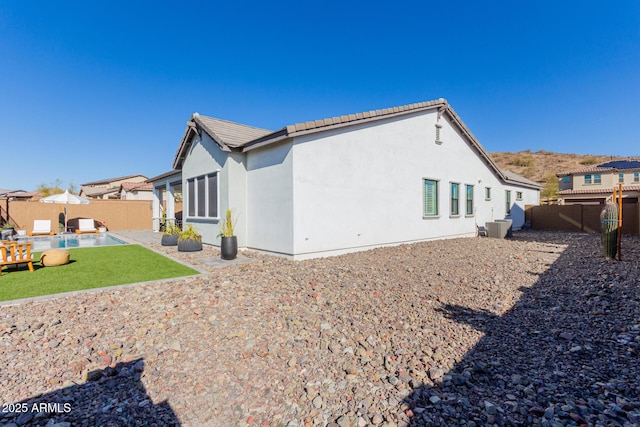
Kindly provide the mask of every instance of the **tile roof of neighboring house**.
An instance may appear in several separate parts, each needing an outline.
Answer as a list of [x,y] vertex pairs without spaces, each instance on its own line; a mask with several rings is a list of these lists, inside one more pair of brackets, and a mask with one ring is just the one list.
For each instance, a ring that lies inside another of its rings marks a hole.
[[121,185],[121,189],[123,189],[127,191],[140,190],[153,190],[153,187],[151,182],[123,182]]
[[603,163],[596,165],[586,166],[586,167],[570,171],[556,174],[559,177],[571,175],[591,173],[597,173],[616,172],[622,170],[640,170],[640,161],[636,160],[618,160]]
[[80,192],[85,195],[91,197],[101,196],[105,194],[115,193],[119,191],[119,187],[100,187],[82,186]]
[[22,199],[38,198],[42,198],[42,193],[39,191],[32,191],[28,192],[21,190],[17,190],[15,191],[11,191],[6,193],[5,197],[10,197]]
[[81,187],[87,186],[91,186],[106,185],[114,181],[119,181],[137,177],[142,177],[146,179],[147,178],[143,175],[139,174],[136,174],[132,175],[107,179],[92,182],[81,184]]
[[438,110],[438,114],[447,114],[450,118],[468,138],[473,146],[488,165],[506,182],[533,188],[542,189],[541,185],[511,172],[506,173],[497,166],[475,137],[444,98],[435,100],[410,104],[402,106],[339,116],[289,125],[275,132],[218,119],[207,117],[194,113],[187,125],[185,132],[175,156],[173,167],[177,169],[181,169],[183,161],[191,145],[192,137],[199,134],[199,127],[205,130],[220,147],[224,151],[246,151],[259,147],[279,142],[288,138],[375,121],[408,114],[430,110]]
[[14,190],[4,189],[0,189],[0,197],[5,197],[6,194],[9,193],[16,191],[23,191],[21,190]]
[[[572,190],[562,190],[557,193],[560,195],[568,195],[591,194],[611,194],[614,187],[606,188],[601,187],[599,188]],[[627,185],[623,187],[623,192],[627,192],[640,191],[640,185]]]

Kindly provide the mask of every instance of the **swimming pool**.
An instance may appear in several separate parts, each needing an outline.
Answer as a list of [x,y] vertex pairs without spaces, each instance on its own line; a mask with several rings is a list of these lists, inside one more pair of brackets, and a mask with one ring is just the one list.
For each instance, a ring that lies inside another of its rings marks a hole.
[[126,244],[126,242],[116,238],[106,233],[100,233],[98,234],[87,234],[83,235],[73,234],[65,234],[52,236],[38,237],[21,237],[17,240],[21,242],[33,241],[32,251],[37,252],[50,249],[87,247],[108,246]]

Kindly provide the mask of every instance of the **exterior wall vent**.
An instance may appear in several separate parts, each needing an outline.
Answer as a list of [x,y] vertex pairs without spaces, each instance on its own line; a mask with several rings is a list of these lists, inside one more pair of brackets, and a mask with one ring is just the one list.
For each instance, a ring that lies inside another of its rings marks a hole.
[[440,131],[443,126],[439,123],[437,123],[435,124],[436,134],[435,139],[435,143],[439,145],[442,144],[443,141],[441,140]]

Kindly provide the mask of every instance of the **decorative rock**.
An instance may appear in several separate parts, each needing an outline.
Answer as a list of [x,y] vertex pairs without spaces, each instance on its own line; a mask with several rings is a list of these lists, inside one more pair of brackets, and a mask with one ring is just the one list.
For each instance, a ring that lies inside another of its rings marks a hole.
[[[625,236],[624,261],[609,264],[600,254],[598,235],[526,232],[504,241],[493,239],[455,239],[405,245],[328,258],[297,262],[246,252],[252,262],[215,268],[204,261],[220,257],[216,248],[206,247],[199,253],[177,253],[175,248],[152,246],[210,274],[4,306],[0,318],[0,357],[4,363],[0,391],[5,403],[25,401],[72,403],[71,413],[38,411],[25,425],[51,426],[66,422],[72,425],[175,425],[184,419],[185,425],[282,426],[372,426],[467,425],[632,425],[640,423],[640,367],[636,362],[640,350],[639,295],[640,236]],[[0,414],[0,424],[16,424],[19,414]]]

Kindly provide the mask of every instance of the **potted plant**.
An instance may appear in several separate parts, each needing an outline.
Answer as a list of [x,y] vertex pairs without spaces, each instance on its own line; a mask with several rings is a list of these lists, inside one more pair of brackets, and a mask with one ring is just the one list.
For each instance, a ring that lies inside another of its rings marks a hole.
[[238,248],[237,243],[237,238],[234,234],[234,228],[231,209],[227,209],[225,219],[222,225],[222,229],[218,236],[221,238],[221,258],[225,260],[234,260],[237,256],[237,252]]
[[177,247],[178,245],[178,251],[185,252],[202,251],[202,238],[200,234],[196,231],[190,223],[185,230],[181,232],[178,238]]
[[179,227],[172,223],[170,223],[165,226],[162,237],[161,242],[161,246],[176,246],[178,243],[178,239],[181,231]]

